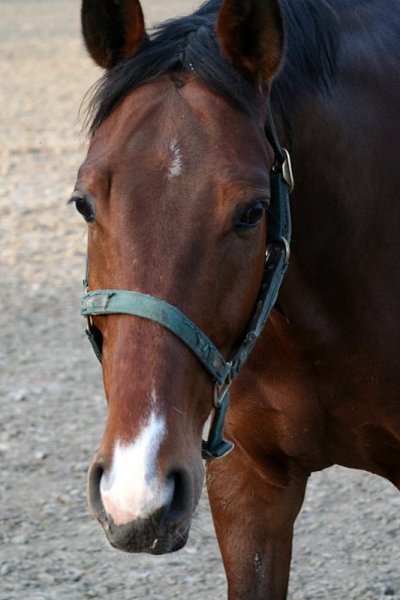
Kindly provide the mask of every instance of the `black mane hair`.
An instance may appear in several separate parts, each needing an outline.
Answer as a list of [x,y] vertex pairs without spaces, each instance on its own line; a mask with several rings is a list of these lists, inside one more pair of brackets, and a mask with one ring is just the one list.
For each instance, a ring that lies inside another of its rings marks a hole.
[[[222,0],[209,0],[191,15],[168,21],[156,27],[137,55],[127,58],[105,74],[95,87],[88,106],[89,131],[93,134],[103,121],[124,98],[137,87],[162,75],[175,72],[192,72],[200,80],[238,109],[251,114],[256,105],[255,98],[259,93],[223,56],[216,36],[215,27]],[[284,122],[288,125],[301,95],[327,87],[334,73],[337,37],[337,19],[334,12],[325,0],[281,0],[286,32],[286,48],[283,68],[274,82],[271,97],[273,107],[278,110]]]

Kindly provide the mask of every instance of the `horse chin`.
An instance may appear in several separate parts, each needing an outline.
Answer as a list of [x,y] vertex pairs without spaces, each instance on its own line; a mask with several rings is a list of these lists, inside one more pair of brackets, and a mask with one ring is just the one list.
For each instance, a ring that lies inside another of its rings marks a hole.
[[175,552],[181,549],[186,545],[188,538],[191,525],[183,524],[170,530],[163,530],[163,528],[153,522],[139,519],[133,523],[118,526],[109,520],[102,525],[110,544],[115,548],[124,552],[131,553],[146,553],[154,555],[160,555]]
[[185,546],[188,540],[189,532],[189,528],[182,534],[177,532],[173,534],[168,538],[162,539],[157,540],[157,543],[154,548],[152,548],[145,552],[155,555],[159,555],[166,554],[179,551]]

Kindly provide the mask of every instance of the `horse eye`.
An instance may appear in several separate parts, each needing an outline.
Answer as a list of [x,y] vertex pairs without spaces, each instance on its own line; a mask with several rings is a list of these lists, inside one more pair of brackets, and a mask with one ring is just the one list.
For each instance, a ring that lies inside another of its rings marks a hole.
[[92,223],[95,219],[95,215],[94,208],[91,201],[87,197],[78,195],[74,195],[71,199],[71,202],[74,202],[77,210],[84,218],[88,223]]
[[237,226],[241,228],[249,228],[254,227],[258,224],[262,217],[264,213],[266,207],[266,203],[261,201],[257,201],[250,205],[239,215],[239,219],[237,221]]

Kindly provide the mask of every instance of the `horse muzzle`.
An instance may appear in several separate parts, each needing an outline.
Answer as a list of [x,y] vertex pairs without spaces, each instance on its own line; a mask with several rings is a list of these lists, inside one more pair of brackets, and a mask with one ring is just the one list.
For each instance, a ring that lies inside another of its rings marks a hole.
[[152,554],[163,554],[176,551],[182,548],[187,542],[193,511],[193,492],[189,476],[185,470],[172,471],[163,481],[146,481],[147,487],[143,487],[143,481],[138,485],[133,485],[124,493],[116,478],[106,472],[102,459],[95,459],[90,468],[88,478],[88,500],[91,511],[103,528],[111,545],[120,550],[133,553],[144,552]]

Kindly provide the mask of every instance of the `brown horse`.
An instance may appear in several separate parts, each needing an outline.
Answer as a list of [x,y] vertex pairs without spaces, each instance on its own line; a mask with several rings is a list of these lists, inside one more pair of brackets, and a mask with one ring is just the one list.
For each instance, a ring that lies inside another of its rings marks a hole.
[[[400,12],[398,0],[210,0],[192,15],[165,24],[148,37],[139,0],[83,0],[82,12],[83,32],[88,52],[107,71],[92,101],[91,145],[79,173],[73,199],[88,223],[89,290],[135,290],[160,298],[180,309],[229,358],[241,342],[255,304],[263,276],[270,178],[275,153],[264,133],[269,99],[282,143],[292,151],[296,185],[292,200],[293,236],[291,260],[277,304],[251,356],[233,386],[225,433],[236,447],[226,458],[208,463],[207,483],[215,525],[228,580],[229,599],[281,599],[286,597],[294,522],[302,504],[309,474],[337,463],[379,474],[400,487],[400,331],[399,140]],[[203,484],[201,433],[212,408],[212,379],[193,353],[175,335],[154,321],[125,314],[93,316],[92,325],[101,337],[104,384],[108,402],[108,422],[89,476],[89,501],[111,544],[125,551],[161,554],[183,547]]]

